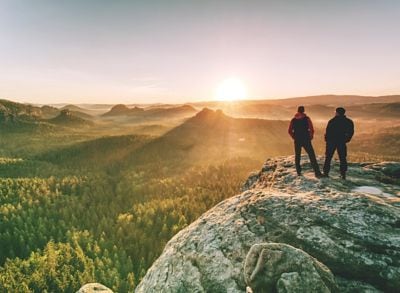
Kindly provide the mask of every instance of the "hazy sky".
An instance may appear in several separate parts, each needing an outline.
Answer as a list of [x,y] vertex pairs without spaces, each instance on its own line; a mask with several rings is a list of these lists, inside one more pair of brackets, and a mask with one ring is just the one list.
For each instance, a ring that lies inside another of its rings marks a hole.
[[400,93],[400,1],[379,0],[274,0],[211,0],[149,0],[145,1],[101,0],[0,0],[0,97],[33,103],[80,102],[84,103],[177,102],[214,99],[215,88],[226,78],[236,77],[244,81],[250,98],[271,98],[330,93],[379,95]]

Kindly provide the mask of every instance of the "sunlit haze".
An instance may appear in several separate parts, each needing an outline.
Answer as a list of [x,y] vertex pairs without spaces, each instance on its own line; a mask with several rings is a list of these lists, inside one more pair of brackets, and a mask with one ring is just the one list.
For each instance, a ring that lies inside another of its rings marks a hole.
[[332,93],[337,94],[382,95],[400,93],[400,57],[400,1],[381,0],[329,1],[325,0],[267,1],[256,0],[248,1],[231,0],[209,1],[122,1],[88,0],[84,1],[22,0],[1,0],[0,5],[0,97],[17,101],[37,103],[147,103],[160,102],[169,103],[219,99],[237,99],[241,96],[225,97],[227,90],[219,97],[214,94],[225,79],[238,75],[245,84],[246,98],[255,99],[289,97]]
[[247,97],[247,91],[245,86],[241,80],[233,77],[223,80],[216,90],[215,99],[219,101],[228,101],[245,100]]

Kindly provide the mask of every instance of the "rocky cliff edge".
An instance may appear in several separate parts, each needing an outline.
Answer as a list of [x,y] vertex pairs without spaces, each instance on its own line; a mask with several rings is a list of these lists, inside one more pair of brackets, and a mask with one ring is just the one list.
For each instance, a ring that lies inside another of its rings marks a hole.
[[[294,157],[269,159],[260,172],[251,175],[245,184],[243,193],[225,200],[204,214],[196,221],[173,237],[166,246],[162,254],[152,266],[136,289],[136,293],[149,292],[252,292],[309,292],[311,288],[317,292],[394,292],[400,288],[400,163],[389,162],[379,163],[350,164],[347,181],[341,180],[332,172],[332,178],[316,179],[310,171],[299,177],[295,174]],[[311,170],[310,166],[306,163],[303,170]]]

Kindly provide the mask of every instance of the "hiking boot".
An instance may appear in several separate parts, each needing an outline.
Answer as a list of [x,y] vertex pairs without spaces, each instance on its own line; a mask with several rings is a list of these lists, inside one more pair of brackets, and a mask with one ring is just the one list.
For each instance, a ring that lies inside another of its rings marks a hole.
[[346,173],[341,173],[340,178],[344,180],[346,180]]
[[327,173],[323,173],[322,176],[322,178],[329,178],[329,174]]

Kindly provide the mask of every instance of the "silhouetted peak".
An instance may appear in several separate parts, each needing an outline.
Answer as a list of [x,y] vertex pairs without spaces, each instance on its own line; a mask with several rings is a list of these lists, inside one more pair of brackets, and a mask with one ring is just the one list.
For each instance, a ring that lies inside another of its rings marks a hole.
[[57,110],[58,112],[58,109],[52,106],[47,105],[43,105],[42,107],[41,105],[41,109],[45,111],[50,110]]
[[129,111],[129,109],[126,105],[122,104],[116,104],[118,105],[113,106],[110,111],[110,112],[114,112]]
[[113,106],[110,111],[104,114],[106,116],[111,115],[109,116],[118,115],[128,115],[132,113],[139,112],[143,112],[144,110],[145,109],[136,106],[133,108],[128,108],[126,105],[122,104],[118,104],[114,106]]
[[77,111],[81,111],[84,110],[78,106],[71,104],[67,104],[69,105],[66,105],[59,110],[63,110]]
[[71,126],[72,125],[92,125],[92,122],[82,118],[76,115],[77,112],[71,111],[67,109],[64,109],[60,111],[59,115],[54,118],[47,120],[49,122],[55,124],[62,124]]
[[217,116],[225,116],[225,115],[221,109],[217,109],[215,112]]
[[213,110],[208,108],[204,108],[199,112],[197,113],[195,117],[199,119],[205,119],[212,118],[212,119],[216,118],[220,118],[227,117],[223,112],[223,111],[219,109],[217,110]]
[[72,116],[72,114],[70,110],[68,109],[65,109],[61,110],[61,111],[59,116],[64,117],[68,117]]
[[122,104],[118,104],[114,106],[106,113],[102,115],[106,116],[123,115],[128,114],[130,110],[126,105]]
[[144,109],[137,106],[133,107],[135,108],[130,109],[131,112],[140,112],[144,111]]
[[186,104],[184,105],[183,105],[179,107],[181,110],[190,111],[196,111],[196,110],[193,106]]

